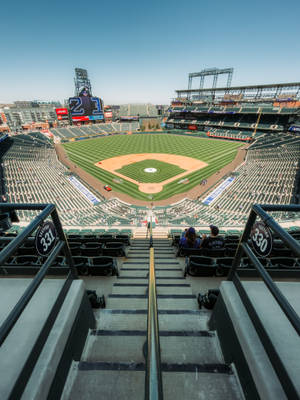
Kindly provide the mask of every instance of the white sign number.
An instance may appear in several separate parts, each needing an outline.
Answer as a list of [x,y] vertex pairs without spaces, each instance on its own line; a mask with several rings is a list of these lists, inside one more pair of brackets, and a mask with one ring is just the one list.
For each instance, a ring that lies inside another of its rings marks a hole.
[[43,256],[47,256],[53,248],[55,246],[56,238],[56,231],[54,226],[52,222],[45,222],[39,229],[37,232],[36,237],[36,247],[39,254]]
[[43,251],[46,253],[49,247],[53,242],[55,240],[55,236],[54,238],[52,231],[48,231],[50,232],[46,232],[44,237],[41,238],[41,243],[43,246]]
[[264,252],[266,250],[268,243],[266,238],[264,238],[263,234],[259,232],[259,230],[257,227],[255,230],[255,233],[252,239],[255,242],[262,252]]
[[265,227],[265,224],[261,222],[256,222],[252,228],[251,233],[251,238],[253,246],[254,249],[259,256],[265,257],[270,254],[272,247],[272,236],[270,231],[266,225]]

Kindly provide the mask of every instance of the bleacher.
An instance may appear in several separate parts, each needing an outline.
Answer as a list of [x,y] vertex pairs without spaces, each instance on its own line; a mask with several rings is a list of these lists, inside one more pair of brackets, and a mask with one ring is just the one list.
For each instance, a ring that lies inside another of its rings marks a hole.
[[58,137],[63,140],[68,140],[72,138],[82,138],[87,137],[85,138],[92,137],[102,135],[107,135],[115,133],[126,132],[131,131],[133,132],[139,130],[139,122],[137,121],[126,123],[119,123],[115,122],[107,124],[87,125],[83,125],[79,127],[75,126],[55,128],[51,128],[51,132],[52,132],[54,136]]

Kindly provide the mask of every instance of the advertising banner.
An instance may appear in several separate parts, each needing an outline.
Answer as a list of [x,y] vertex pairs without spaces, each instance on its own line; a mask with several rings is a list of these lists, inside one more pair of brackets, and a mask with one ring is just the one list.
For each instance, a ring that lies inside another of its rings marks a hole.
[[73,176],[72,175],[69,179],[72,185],[82,193],[90,202],[94,205],[98,204],[100,201],[97,197],[92,194],[86,187]]
[[224,181],[215,189],[201,202],[204,204],[209,205],[217,199],[223,192],[226,189],[232,184],[235,178],[233,177],[229,177]]

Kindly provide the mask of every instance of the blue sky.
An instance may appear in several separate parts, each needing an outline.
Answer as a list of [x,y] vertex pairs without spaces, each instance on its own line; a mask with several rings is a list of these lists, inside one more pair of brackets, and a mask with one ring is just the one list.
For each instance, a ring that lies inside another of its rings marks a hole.
[[0,102],[39,99],[63,100],[74,94],[74,67],[80,67],[88,70],[94,94],[104,99],[105,104],[120,104],[130,102],[148,102],[167,105],[175,94],[174,89],[187,89],[188,73],[212,67],[222,68],[234,67],[233,85],[300,81],[300,0],[222,1],[206,2],[199,0],[186,0],[179,3],[167,0],[145,2],[141,1],[114,1],[92,0],[87,2],[65,0],[11,2],[6,1],[1,6],[0,36],[1,40],[0,85]]

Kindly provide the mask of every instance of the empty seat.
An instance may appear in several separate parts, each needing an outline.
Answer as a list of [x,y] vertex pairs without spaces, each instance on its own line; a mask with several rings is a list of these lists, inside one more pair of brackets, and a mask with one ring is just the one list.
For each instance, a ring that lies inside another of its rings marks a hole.
[[103,234],[105,235],[101,235],[100,234],[99,239],[112,239],[113,237],[113,235],[109,234]]
[[187,248],[179,247],[177,254],[177,256],[181,257],[190,256],[201,256],[202,254],[202,249],[198,248]]
[[52,267],[64,267],[68,266],[66,264],[65,257],[61,256],[60,256],[56,257],[56,258],[51,266]]
[[216,271],[217,266],[213,258],[206,257],[200,256],[192,256],[187,260],[184,275],[185,276],[188,274],[192,276],[214,276]]
[[130,239],[129,235],[123,234],[117,234],[115,238],[121,242],[122,242],[128,246],[130,245]]
[[203,256],[212,257],[210,258],[215,258],[224,257],[225,255],[225,248],[217,249],[209,249],[205,248],[201,250],[203,251],[202,252]]
[[216,272],[216,276],[227,276],[229,272],[230,268],[231,269],[234,258],[232,257],[224,257],[216,260],[217,265]]
[[73,261],[74,265],[77,270],[79,275],[88,275],[89,273],[89,259],[88,257],[76,256],[74,258],[73,256]]
[[116,261],[111,257],[105,256],[101,256],[99,257],[95,257],[91,259],[91,263],[89,267],[89,271],[91,275],[117,275],[118,277],[118,270],[116,265]]
[[[241,267],[248,268],[255,268],[251,261],[248,257],[243,257],[241,260]],[[269,259],[265,258],[258,257],[258,259],[262,265],[266,268],[268,268],[270,264],[270,263]]]
[[14,264],[17,265],[25,266],[26,265],[30,266],[33,265],[41,265],[40,258],[40,257],[33,255],[19,255],[21,256],[16,256],[14,260]]
[[237,247],[227,247],[226,245],[225,252],[226,257],[234,257],[236,253]]
[[102,253],[102,245],[93,243],[87,243],[81,247],[81,254],[82,256],[93,257],[100,256]]
[[281,269],[299,268],[300,266],[298,263],[296,258],[290,257],[283,257],[285,258],[279,257],[275,257],[270,259],[270,267]]
[[292,253],[291,249],[287,248],[279,247],[273,247],[271,253],[271,257],[293,257],[293,253]]
[[124,243],[120,242],[107,242],[103,248],[102,250],[103,254],[103,255],[107,256],[118,257],[122,257],[126,256],[125,246]]
[[23,245],[22,246],[18,248],[17,253],[19,255],[37,255],[37,251],[35,247],[31,246],[33,247],[27,247]]
[[68,235],[67,237],[68,241],[71,241],[80,240],[82,236],[80,235],[70,234],[72,235]]

